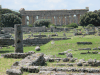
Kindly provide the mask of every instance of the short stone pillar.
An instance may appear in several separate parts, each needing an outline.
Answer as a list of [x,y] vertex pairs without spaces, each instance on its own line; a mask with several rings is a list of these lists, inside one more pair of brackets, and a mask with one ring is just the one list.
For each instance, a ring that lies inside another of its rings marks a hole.
[[89,29],[86,28],[86,33],[88,36],[89,33]]
[[38,34],[41,35],[41,33]]
[[15,24],[14,29],[15,27],[15,41],[14,39],[15,45],[15,53],[23,53],[23,39],[22,26],[19,24]]
[[66,32],[66,28],[64,28],[65,33]]
[[100,36],[100,27],[98,27],[98,36]]
[[0,28],[0,35],[1,33],[1,26]]
[[46,26],[43,26],[44,30],[44,32],[48,31],[46,30]]
[[75,28],[73,32],[75,33],[73,33],[75,37],[78,32],[76,28]]
[[48,38],[51,38],[51,35],[48,35]]
[[50,28],[51,33],[52,32],[54,31],[54,27],[52,25]]
[[66,38],[67,38],[65,33],[63,33],[63,37]]

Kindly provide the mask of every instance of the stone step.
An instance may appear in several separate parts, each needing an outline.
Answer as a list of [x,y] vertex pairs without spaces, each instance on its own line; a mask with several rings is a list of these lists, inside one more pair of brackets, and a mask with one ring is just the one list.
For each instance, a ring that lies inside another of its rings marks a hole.
[[40,71],[40,72],[36,74],[35,72],[35,74],[33,73],[27,74],[30,75],[100,75],[100,73],[72,73],[60,72],[48,71]]
[[48,67],[43,67],[39,69],[41,70],[39,71],[53,71],[60,72],[58,71],[67,72],[81,72],[85,73],[83,72],[90,73],[100,73],[100,69],[90,68],[80,68],[70,67],[66,67],[68,68],[64,67],[63,68],[61,67],[56,68]]
[[[20,69],[23,73],[24,72],[37,73],[42,71],[46,71],[50,72],[48,71],[53,72],[51,71],[57,72],[61,72],[59,71],[64,72],[76,72],[89,73],[100,73],[100,68],[94,69],[96,68],[83,68],[69,67],[54,67],[40,66],[25,66],[21,67],[21,68],[22,69],[18,68],[17,69]],[[12,69],[16,69],[16,68],[13,67]]]
[[26,56],[36,53],[34,51],[30,51],[27,53],[11,53],[1,54],[2,57],[7,58],[23,58],[28,57]]
[[54,63],[51,65],[56,66],[74,66],[78,64],[74,63]]

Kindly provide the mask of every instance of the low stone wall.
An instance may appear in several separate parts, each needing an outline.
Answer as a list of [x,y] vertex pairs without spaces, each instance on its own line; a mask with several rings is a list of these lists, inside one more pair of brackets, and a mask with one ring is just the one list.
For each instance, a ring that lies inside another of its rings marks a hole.
[[[42,27],[22,27],[24,33],[25,31],[26,33],[30,31],[33,32],[48,32],[46,31],[50,30],[50,28]],[[74,29],[72,28],[53,28],[54,33],[55,32],[64,31],[69,31],[70,29]],[[4,32],[14,33],[14,28],[12,27],[3,27],[2,30],[6,31]]]
[[27,53],[11,53],[1,54],[2,57],[7,58],[17,58],[15,59],[19,58],[23,58],[28,57],[26,56],[36,53],[34,51],[30,51]]
[[46,37],[46,35],[34,35],[34,37]]
[[[33,39],[29,39],[23,40],[23,44],[29,45],[33,45],[34,43],[34,45],[41,44],[45,44],[51,41],[52,40],[66,40],[71,38],[46,38],[38,39],[40,38],[35,38]],[[0,45],[13,45],[14,43],[14,39],[0,39]]]
[[33,38],[35,39],[31,39],[23,40],[24,45],[25,44],[29,44],[27,45],[31,44],[29,45],[35,44],[33,45],[38,44],[45,44],[51,41],[52,40],[66,40],[71,38],[41,38],[43,39]]
[[77,42],[77,44],[92,44],[92,42]]
[[35,32],[46,32],[47,31],[46,27],[21,27],[23,28],[23,32],[30,32],[28,31]]
[[4,32],[14,33],[14,28],[12,27],[3,27],[2,30],[6,31]]
[[[25,32],[30,32],[28,31],[35,32],[46,32],[47,31],[46,27],[22,27],[24,33]],[[2,30],[6,31],[4,32],[14,33],[14,28],[12,27],[3,27]]]
[[97,32],[88,32],[89,35],[93,35]]
[[14,44],[14,40],[12,39],[0,39],[0,45],[10,45]]

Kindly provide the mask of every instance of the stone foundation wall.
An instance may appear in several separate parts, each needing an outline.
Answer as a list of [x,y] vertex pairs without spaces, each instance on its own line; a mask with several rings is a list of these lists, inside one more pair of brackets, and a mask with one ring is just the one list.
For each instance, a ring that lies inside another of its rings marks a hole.
[[[23,44],[30,45],[35,44],[33,45],[41,44],[45,44],[51,41],[52,40],[62,40],[71,39],[69,38],[46,38],[38,39],[40,38],[35,38],[33,39],[29,39],[23,40]],[[13,45],[14,44],[14,40],[12,39],[0,39],[0,45]]]
[[[32,32],[48,32],[46,31],[50,30],[50,28],[42,27],[22,27],[23,32],[27,32],[31,31]],[[2,30],[6,31],[4,32],[14,33],[14,28],[12,27],[3,27]],[[53,28],[53,31],[57,32],[67,30],[65,31],[69,31],[71,28]],[[72,28],[72,29],[73,29],[74,28]]]
[[14,33],[14,28],[12,27],[3,27],[2,30],[6,31],[4,32]]
[[0,39],[0,45],[10,45],[14,44],[14,40],[12,39]]
[[[44,27],[22,27],[23,32],[30,32],[28,31],[35,32],[44,32],[48,30]],[[6,31],[4,32],[14,33],[14,28],[12,27],[3,27],[2,30]]]

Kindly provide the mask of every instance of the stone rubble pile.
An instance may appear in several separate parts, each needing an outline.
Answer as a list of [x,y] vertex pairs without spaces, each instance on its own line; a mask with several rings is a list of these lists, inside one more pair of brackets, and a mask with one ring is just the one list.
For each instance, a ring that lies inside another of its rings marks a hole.
[[[12,66],[11,69],[7,69],[6,73],[9,75],[20,75],[24,72],[22,71],[27,71],[35,73],[39,72],[39,71],[38,67],[35,66],[41,66],[45,64],[45,60],[44,55],[43,53],[35,53],[30,55],[29,55],[20,61],[19,62],[15,62]],[[30,51],[29,53],[31,53]],[[32,66],[32,67],[31,68],[31,66]]]
[[34,51],[30,51],[27,53],[11,53],[1,54],[2,57],[7,58],[25,58],[26,56],[36,53]]

